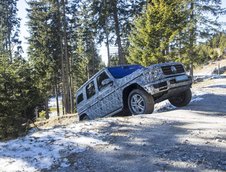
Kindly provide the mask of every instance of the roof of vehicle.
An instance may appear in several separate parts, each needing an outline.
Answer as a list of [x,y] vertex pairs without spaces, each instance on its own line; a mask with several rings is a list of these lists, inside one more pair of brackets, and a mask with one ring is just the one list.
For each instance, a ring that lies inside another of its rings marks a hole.
[[139,69],[145,68],[143,66],[139,65],[124,65],[122,66],[108,67],[109,72],[113,75],[113,77],[117,79],[122,78],[130,74]]

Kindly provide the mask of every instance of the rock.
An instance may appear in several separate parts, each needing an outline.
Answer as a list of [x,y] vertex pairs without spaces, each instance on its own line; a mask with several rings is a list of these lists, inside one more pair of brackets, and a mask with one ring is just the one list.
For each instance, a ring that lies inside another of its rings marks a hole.
[[216,142],[222,142],[222,140],[220,139],[216,139]]
[[183,143],[185,144],[189,143],[189,140],[186,139]]

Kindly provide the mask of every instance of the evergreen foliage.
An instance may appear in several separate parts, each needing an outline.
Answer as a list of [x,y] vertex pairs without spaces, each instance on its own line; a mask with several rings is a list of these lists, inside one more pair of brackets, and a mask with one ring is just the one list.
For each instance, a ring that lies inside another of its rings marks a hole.
[[127,1],[121,0],[92,0],[91,11],[92,9],[92,15],[94,16],[95,24],[94,26],[96,30],[98,43],[105,43],[107,47],[108,51],[108,66],[111,66],[110,61],[111,61],[109,49],[110,45],[117,45],[118,49],[118,64],[123,64],[127,63],[125,57],[125,56],[128,52],[127,49],[129,44],[128,40],[128,36],[131,30],[132,24],[133,26],[133,21],[135,17],[141,14],[144,5],[146,1],[144,0]]
[[5,53],[7,53],[11,61],[12,61],[13,55],[15,55],[19,56],[22,50],[21,43],[22,42],[18,39],[19,35],[19,32],[20,20],[17,16],[17,10],[18,12],[17,5],[17,1],[19,0],[9,0],[11,1],[0,0],[0,45],[0,51],[5,51]]
[[222,32],[219,33],[215,34],[209,39],[209,40],[204,43],[199,44],[196,48],[197,50],[197,57],[194,62],[195,64],[199,64],[208,63],[209,61],[213,61],[221,59],[225,57],[226,55],[226,33]]
[[129,63],[133,63],[140,64],[146,66],[156,63],[173,60],[177,57],[174,56],[172,57],[170,56],[173,52],[171,48],[173,44],[177,44],[177,36],[182,32],[184,27],[186,23],[186,13],[183,9],[182,3],[179,1],[171,0],[167,1],[161,0],[153,0],[152,3],[147,6],[146,12],[135,21],[135,26],[131,33],[129,38],[130,40],[129,55],[127,59]]
[[31,77],[33,76],[32,71],[27,62],[21,59],[15,59],[11,62],[8,55],[2,55],[0,58],[0,117],[0,140],[5,138],[18,137],[21,133],[25,132],[28,126],[29,119],[32,120],[34,119],[34,110],[36,106],[42,102],[42,99],[39,92],[38,88],[33,85],[34,79]]
[[[132,31],[129,38],[130,40],[129,54],[127,58],[129,63],[138,63],[146,66],[155,63],[170,61],[180,61],[184,63],[188,66],[190,65],[191,76],[193,73],[193,63],[200,61],[198,54],[200,50],[198,39],[207,39],[217,31],[219,31],[216,27],[220,25],[214,18],[224,13],[226,11],[220,7],[220,0],[216,1],[212,0],[182,0],[184,1],[174,0],[165,1],[163,0],[152,0],[147,3],[147,8],[144,14],[136,19],[135,26]],[[214,14],[213,18],[209,18],[207,14]],[[214,50],[212,53],[213,58],[217,55]]]

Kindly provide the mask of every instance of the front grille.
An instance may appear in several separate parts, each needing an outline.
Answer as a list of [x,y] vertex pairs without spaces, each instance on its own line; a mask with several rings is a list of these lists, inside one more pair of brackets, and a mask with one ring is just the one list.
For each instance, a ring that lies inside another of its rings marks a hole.
[[[164,74],[165,75],[170,75],[177,74],[185,72],[184,67],[180,64],[176,65],[166,66],[163,66],[161,67]],[[172,70],[172,66],[174,66],[176,70]]]

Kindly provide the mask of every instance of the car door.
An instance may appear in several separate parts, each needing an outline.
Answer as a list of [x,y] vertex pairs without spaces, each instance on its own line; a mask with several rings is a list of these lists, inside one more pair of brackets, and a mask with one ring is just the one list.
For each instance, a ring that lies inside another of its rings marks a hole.
[[85,110],[87,114],[92,119],[99,117],[100,117],[100,109],[101,109],[99,104],[98,97],[98,93],[97,88],[95,82],[95,80],[93,80],[87,84],[85,88],[87,102],[86,100],[86,110]]
[[112,80],[104,70],[96,79],[97,79],[97,85],[99,93],[98,96],[98,101],[101,108],[101,116],[104,116],[113,114],[118,111],[122,108],[122,99],[120,96],[119,90],[115,84],[113,78]]

